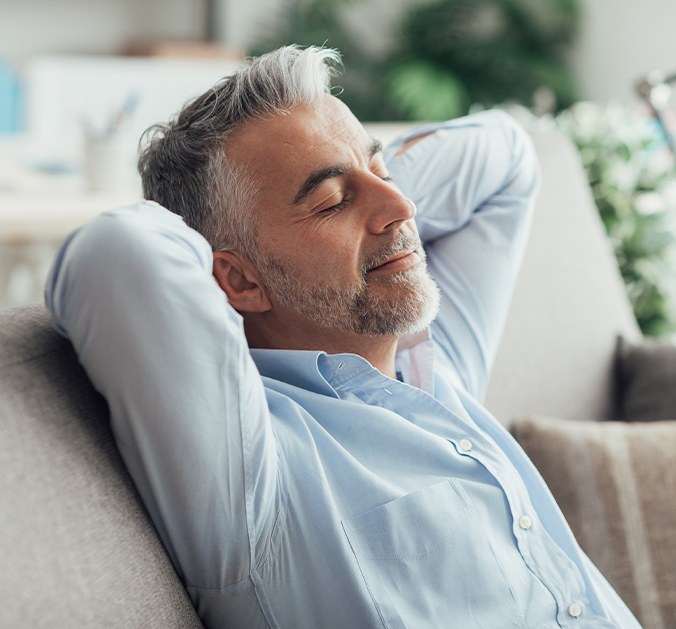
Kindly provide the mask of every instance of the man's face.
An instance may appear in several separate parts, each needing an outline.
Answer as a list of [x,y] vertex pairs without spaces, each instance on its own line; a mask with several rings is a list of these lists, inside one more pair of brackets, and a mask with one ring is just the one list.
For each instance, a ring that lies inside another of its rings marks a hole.
[[316,106],[297,106],[287,115],[279,115],[247,125],[236,134],[230,143],[230,158],[242,161],[260,187],[255,203],[258,251],[253,260],[264,288],[274,307],[284,309],[302,325],[304,320],[322,328],[371,336],[400,336],[426,327],[436,315],[439,300],[437,287],[427,273],[423,251],[414,221],[415,207],[389,180],[378,143],[370,137],[345,105],[334,97],[327,96]]

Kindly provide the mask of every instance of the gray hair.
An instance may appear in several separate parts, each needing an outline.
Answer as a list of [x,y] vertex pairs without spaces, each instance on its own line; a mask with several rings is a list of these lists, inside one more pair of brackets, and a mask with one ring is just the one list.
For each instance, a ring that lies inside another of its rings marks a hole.
[[241,126],[251,121],[288,112],[295,105],[316,103],[321,96],[330,92],[330,81],[341,61],[340,53],[333,49],[317,47],[301,48],[295,45],[283,47],[254,59],[189,103],[168,123],[153,126],[142,135],[141,143],[145,144],[140,153],[138,169],[142,179],[144,198],[157,202],[182,217],[188,225],[202,234],[214,250],[235,250],[247,255],[255,255],[257,225],[252,210],[257,187],[243,165],[233,163],[228,159],[227,139]]

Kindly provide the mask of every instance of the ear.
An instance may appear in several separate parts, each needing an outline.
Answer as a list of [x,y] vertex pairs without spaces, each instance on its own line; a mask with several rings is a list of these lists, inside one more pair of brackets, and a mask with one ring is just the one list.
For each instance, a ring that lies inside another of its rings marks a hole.
[[263,288],[255,268],[248,258],[238,253],[230,251],[218,251],[213,253],[213,275],[220,287],[226,294],[229,302],[237,311],[242,312],[262,313],[271,309],[272,305]]

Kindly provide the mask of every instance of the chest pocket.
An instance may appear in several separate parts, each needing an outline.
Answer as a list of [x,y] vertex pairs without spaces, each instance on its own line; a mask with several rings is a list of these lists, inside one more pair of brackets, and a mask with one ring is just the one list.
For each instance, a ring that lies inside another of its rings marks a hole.
[[387,629],[494,628],[512,626],[519,614],[505,573],[483,533],[470,499],[459,480],[448,480],[423,489],[343,521],[343,527],[384,625]]

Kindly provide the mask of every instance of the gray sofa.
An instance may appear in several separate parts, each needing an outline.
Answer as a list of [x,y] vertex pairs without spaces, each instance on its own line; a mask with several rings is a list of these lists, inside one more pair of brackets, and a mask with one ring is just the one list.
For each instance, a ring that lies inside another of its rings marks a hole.
[[[183,628],[201,626],[153,528],[118,455],[108,427],[106,404],[91,386],[68,342],[53,332],[42,304],[29,307],[3,310],[0,314],[0,553],[3,565],[0,575],[0,628],[32,627]],[[548,132],[534,135],[543,170],[543,182],[530,241],[485,403],[505,424],[525,414],[540,414],[570,419],[607,419],[613,415],[612,360],[616,334],[637,340],[640,336],[625,295],[613,257],[596,214],[575,150],[563,136]],[[377,126],[373,132],[387,139],[396,129]]]

